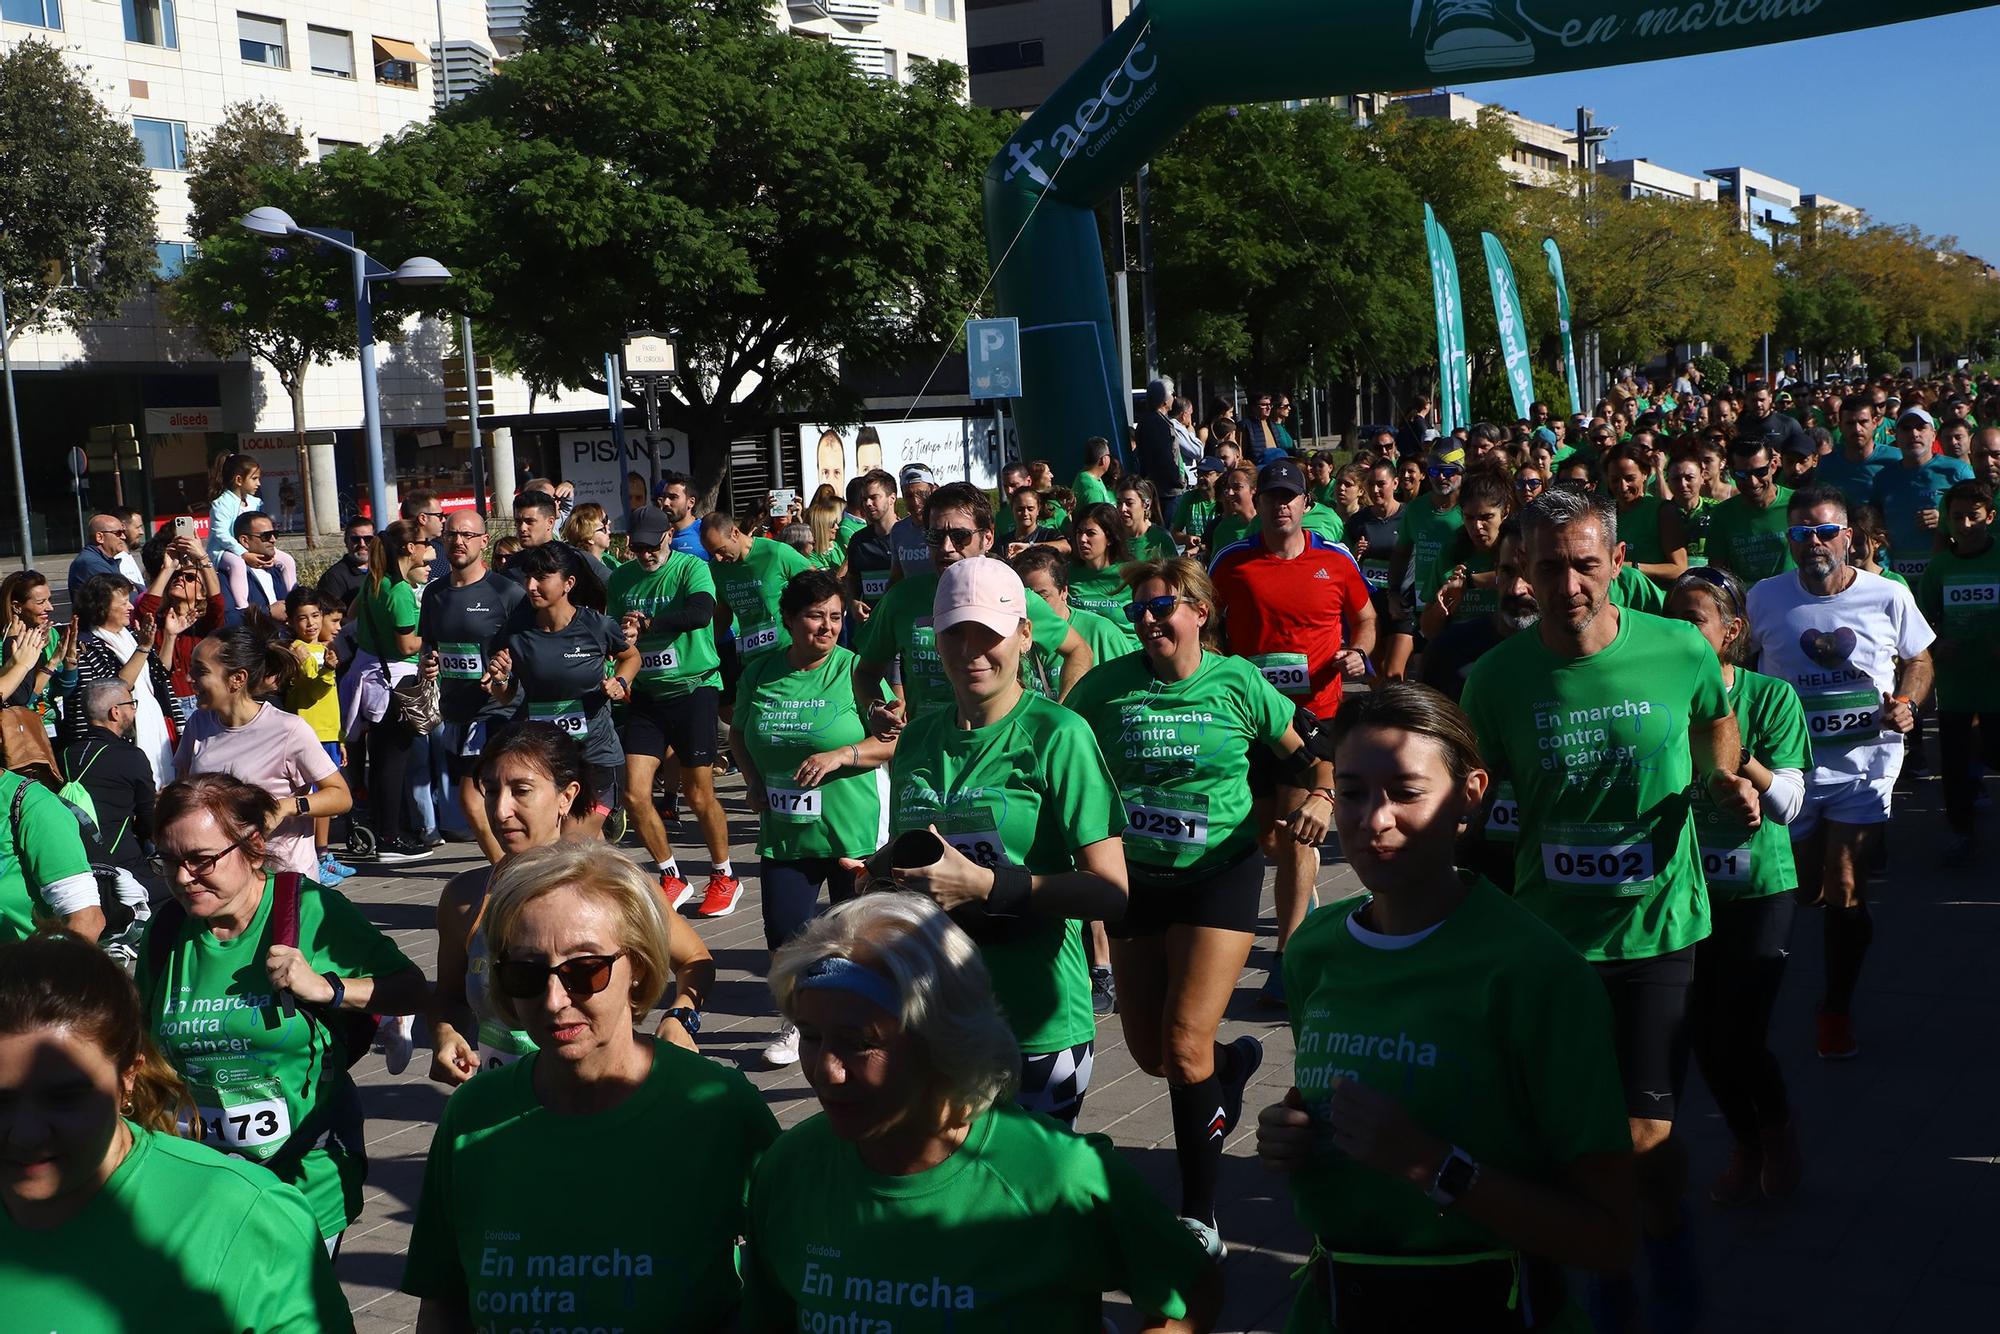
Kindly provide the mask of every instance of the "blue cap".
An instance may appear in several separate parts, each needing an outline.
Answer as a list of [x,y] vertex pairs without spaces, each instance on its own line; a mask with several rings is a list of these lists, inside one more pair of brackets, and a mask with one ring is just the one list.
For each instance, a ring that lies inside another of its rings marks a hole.
[[1196,462],[1195,471],[1199,474],[1218,474],[1226,470],[1226,466],[1219,457],[1212,455],[1205,455]]

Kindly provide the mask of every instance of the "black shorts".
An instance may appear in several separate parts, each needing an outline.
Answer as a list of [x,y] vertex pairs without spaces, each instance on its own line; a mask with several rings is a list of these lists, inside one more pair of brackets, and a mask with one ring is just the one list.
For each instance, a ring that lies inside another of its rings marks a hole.
[[[1291,775],[1286,762],[1280,759],[1264,744],[1252,741],[1249,750],[1249,785],[1254,798],[1260,799],[1272,797],[1280,786],[1302,786]],[[1297,707],[1292,724],[1304,742],[1306,751],[1316,760],[1331,761],[1334,755],[1331,722],[1324,723],[1304,707]]]
[[1644,959],[1592,962],[1611,1000],[1614,1022],[1614,1039],[1628,1114],[1630,1118],[1673,1121],[1683,1093],[1690,1052],[1689,998],[1695,970],[1696,947],[1691,945],[1670,953]]
[[606,814],[621,808],[624,765],[609,766],[592,763],[585,763],[587,795],[591,797],[594,809],[603,810]]
[[737,639],[733,635],[726,639],[718,639],[717,647],[722,684],[720,690],[719,703],[724,706],[732,705],[736,696],[736,686],[742,672],[743,663],[739,653]]
[[454,784],[476,779],[484,744],[493,718],[483,715],[466,722],[442,721],[439,731],[432,737],[432,745],[443,747],[448,777]]
[[627,703],[620,737],[627,756],[662,758],[670,751],[684,768],[714,765],[718,749],[720,692],[713,686],[700,687],[684,695],[659,700],[637,695]]
[[1143,883],[1134,875],[1126,913],[1121,919],[1104,923],[1112,938],[1129,939],[1161,935],[1171,926],[1184,925],[1251,933],[1258,929],[1265,860],[1253,845],[1248,854],[1233,864],[1206,874],[1203,878],[1170,883]]

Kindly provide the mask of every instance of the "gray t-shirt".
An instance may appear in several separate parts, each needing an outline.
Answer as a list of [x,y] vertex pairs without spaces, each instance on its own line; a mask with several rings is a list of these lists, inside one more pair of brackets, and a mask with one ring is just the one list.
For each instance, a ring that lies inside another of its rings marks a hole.
[[923,526],[906,515],[894,524],[888,537],[896,560],[901,567],[905,576],[929,572],[933,569],[930,551]]
[[603,688],[608,662],[628,646],[621,625],[601,612],[577,607],[569,625],[556,632],[530,627],[516,630],[505,642],[513,662],[519,718],[553,723],[573,737],[583,749],[586,762],[606,767],[623,764],[624,755],[612,720],[610,703]]

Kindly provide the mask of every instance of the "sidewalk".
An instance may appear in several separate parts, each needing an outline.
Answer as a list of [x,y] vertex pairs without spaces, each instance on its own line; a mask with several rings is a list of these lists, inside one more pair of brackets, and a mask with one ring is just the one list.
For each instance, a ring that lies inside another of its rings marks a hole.
[[[1691,1152],[1695,1211],[1709,1282],[1708,1334],[1923,1334],[1991,1327],[2000,1303],[2000,1120],[2000,1065],[1993,1060],[2000,1023],[2000,886],[1990,874],[1937,870],[1942,831],[1938,781],[1924,778],[1899,795],[1887,884],[1877,884],[1877,938],[1856,1010],[1863,1055],[1851,1064],[1820,1063],[1811,1052],[1812,1008],[1821,975],[1818,916],[1802,912],[1774,1032],[1802,1125],[1809,1172],[1805,1190],[1786,1205],[1726,1213],[1706,1203],[1705,1187],[1727,1157],[1727,1136],[1696,1073],[1682,1127]],[[432,1128],[446,1095],[424,1077],[429,1055],[422,1046],[403,1077],[390,1077],[376,1054],[355,1067],[368,1109],[372,1168],[365,1215],[348,1237],[337,1268],[363,1334],[412,1331],[418,1303],[396,1290]],[[745,1070],[787,1126],[817,1110],[798,1070],[763,1071],[757,1054],[776,1028],[762,974],[765,966],[751,831],[738,779],[722,784],[733,850],[747,889],[732,917],[696,925],[718,961],[719,979],[700,1041],[710,1057]],[[1280,1330],[1306,1243],[1278,1181],[1256,1165],[1247,1127],[1231,1143],[1221,1186],[1227,1296],[1218,1331]],[[1079,1129],[1108,1134],[1171,1201],[1175,1171],[1165,1085],[1135,1070],[1113,1018],[1100,1023],[1095,1073]],[[455,843],[429,861],[348,882],[345,892],[428,973],[435,959],[434,904],[443,876],[472,864]],[[1254,1004],[1274,941],[1261,937],[1229,1010],[1221,1040],[1252,1032],[1266,1043],[1266,1061],[1245,1103],[1247,1122],[1290,1083],[1290,1029]],[[1320,878],[1322,903],[1357,891],[1351,871],[1330,856]],[[1128,1307],[1106,1303],[1121,1331],[1136,1327]]]

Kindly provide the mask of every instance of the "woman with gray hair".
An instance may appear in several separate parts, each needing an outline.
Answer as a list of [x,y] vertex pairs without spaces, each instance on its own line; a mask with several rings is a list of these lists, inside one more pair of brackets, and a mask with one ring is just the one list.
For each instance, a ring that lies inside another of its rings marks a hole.
[[925,1328],[989,1331],[1030,1319],[1042,1328],[1096,1331],[1105,1291],[1125,1291],[1152,1331],[1202,1331],[1211,1327],[1220,1281],[1201,1247],[1106,1139],[1074,1135],[1050,1119],[1010,1104],[1019,1064],[1015,1038],[998,1009],[980,949],[935,903],[916,894],[882,891],[837,905],[777,953],[770,980],[779,1008],[800,1031],[802,1069],[823,1110],[778,1139],[754,1173],[750,1197],[744,1331],[899,1327],[912,1316]]

